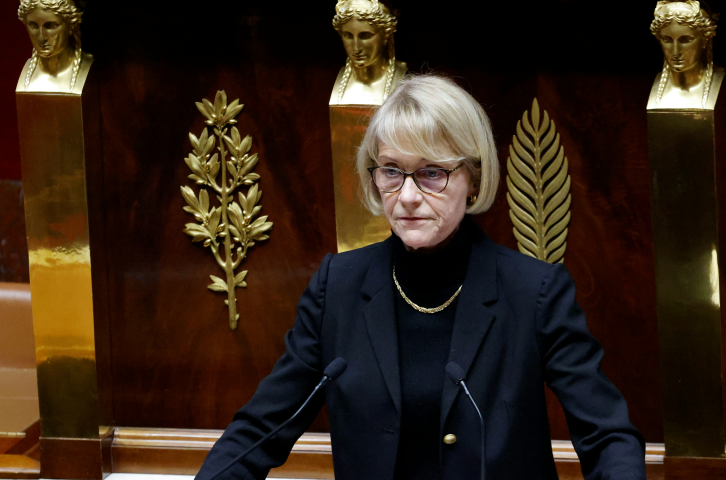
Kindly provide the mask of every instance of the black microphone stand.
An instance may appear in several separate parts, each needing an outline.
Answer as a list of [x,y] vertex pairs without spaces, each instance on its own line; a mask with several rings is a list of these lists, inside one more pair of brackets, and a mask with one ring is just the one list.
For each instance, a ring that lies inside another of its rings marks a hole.
[[311,393],[299,409],[287,420],[262,438],[241,454],[236,457],[227,465],[208,480],[214,480],[233,466],[244,459],[250,453],[256,449],[260,445],[275,435],[289,424],[307,405],[320,388],[324,387],[329,382],[338,378],[344,371],[347,367],[345,360],[340,356],[328,365],[324,372],[324,376]]
[[454,362],[450,362],[446,367],[446,372],[450,380],[455,384],[461,386],[463,390],[470,400],[476,411],[480,421],[481,442],[480,443],[480,455],[481,463],[480,470],[481,480],[485,480],[486,477],[485,472],[486,468],[485,463],[485,426],[483,418],[479,409],[468,389],[464,380],[464,372],[458,364]]

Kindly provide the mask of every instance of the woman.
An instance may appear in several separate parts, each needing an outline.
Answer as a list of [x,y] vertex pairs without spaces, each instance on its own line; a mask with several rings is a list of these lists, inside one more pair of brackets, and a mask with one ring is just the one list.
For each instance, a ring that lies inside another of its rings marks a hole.
[[394,86],[404,75],[407,67],[405,63],[396,60],[393,35],[396,30],[397,19],[386,7],[377,0],[339,0],[336,5],[336,14],[333,20],[333,26],[341,37],[348,57],[346,64],[339,72],[330,100],[330,105],[380,105],[390,94]]
[[654,84],[648,108],[696,108],[713,109],[723,77],[723,71],[719,69],[714,70],[712,45],[717,27],[715,18],[707,11],[702,9],[699,1],[676,2],[668,1],[659,1],[656,7],[654,20],[651,25],[651,32],[659,40],[664,56],[664,67]]
[[81,93],[83,81],[94,57],[81,51],[80,25],[83,13],[82,5],[77,5],[71,0],[22,0],[18,12],[18,18],[25,25],[33,45],[33,54],[26,64],[18,84],[18,91],[72,93]]
[[444,373],[449,361],[458,364],[484,417],[487,479],[556,479],[546,412],[544,382],[557,394],[567,413],[572,437],[587,479],[645,479],[643,439],[629,421],[625,400],[599,370],[602,349],[589,333],[582,311],[577,307],[573,282],[563,265],[551,265],[495,245],[465,214],[485,212],[493,202],[498,180],[498,162],[487,115],[474,99],[450,80],[426,75],[403,80],[373,117],[359,152],[358,165],[367,205],[374,213],[385,213],[394,235],[380,244],[325,258],[300,301],[296,323],[286,338],[287,351],[212,449],[198,477],[206,480],[235,456],[294,413],[320,379],[322,370],[337,356],[347,359],[348,369],[295,421],[223,478],[265,478],[268,469],[284,462],[290,449],[326,401],[328,409],[336,479],[456,480],[479,478],[481,438],[478,417],[468,399]]

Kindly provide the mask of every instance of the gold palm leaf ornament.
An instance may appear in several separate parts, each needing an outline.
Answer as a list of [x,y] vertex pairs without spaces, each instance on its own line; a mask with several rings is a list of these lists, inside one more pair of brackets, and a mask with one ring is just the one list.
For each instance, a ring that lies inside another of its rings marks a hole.
[[[180,188],[187,205],[184,210],[195,217],[196,223],[187,223],[183,232],[192,237],[192,242],[200,242],[211,250],[219,267],[225,272],[225,279],[210,274],[212,282],[208,287],[212,291],[226,293],[230,328],[235,331],[239,318],[237,311],[235,289],[247,287],[245,280],[248,271],[235,272],[256,242],[267,240],[273,222],[267,222],[267,215],[253,219],[261,210],[259,203],[262,193],[258,187],[259,175],[252,172],[258,161],[258,154],[249,154],[253,139],[248,135],[243,139],[235,125],[235,118],[244,108],[237,99],[228,105],[226,93],[218,90],[213,104],[205,99],[200,103],[196,103],[198,109],[206,119],[206,126],[199,137],[189,134],[193,150],[184,161],[193,173],[187,176],[199,186],[198,196],[188,185]],[[209,190],[215,194],[220,206],[211,206]],[[236,191],[246,186],[248,192]],[[235,199],[234,193],[238,193],[238,203]]]
[[556,132],[555,123],[549,117],[546,111],[541,112],[536,97],[532,106],[531,115],[527,110],[518,124],[507,162],[507,200],[510,207],[510,217],[514,225],[513,232],[518,244],[520,252],[550,263],[563,262],[567,244],[568,226],[570,219],[571,196],[570,192],[571,182],[568,172],[568,161],[564,154],[564,147],[560,145],[560,135]]

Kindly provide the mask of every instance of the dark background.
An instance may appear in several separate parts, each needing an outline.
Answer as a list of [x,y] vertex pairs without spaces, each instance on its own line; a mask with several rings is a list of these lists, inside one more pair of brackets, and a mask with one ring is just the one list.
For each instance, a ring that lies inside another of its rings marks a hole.
[[[83,48],[97,57],[91,70],[100,92],[102,158],[93,170],[104,193],[90,204],[101,224],[94,225],[94,294],[103,300],[97,315],[102,407],[105,423],[126,426],[193,428],[223,428],[284,350],[283,334],[293,324],[296,301],[325,253],[336,249],[328,101],[335,78],[346,57],[331,23],[335,2],[209,1],[189,6],[170,1],[116,3],[92,0],[83,21]],[[492,121],[503,167],[516,125],[535,97],[555,121],[570,164],[573,202],[566,262],[577,283],[579,301],[587,314],[590,328],[605,348],[604,370],[629,401],[632,420],[650,442],[663,442],[650,207],[646,106],[652,82],[662,66],[662,55],[649,27],[656,2],[644,1],[602,5],[588,0],[525,2],[470,2],[464,5],[401,0],[393,5],[401,12],[396,40],[397,58],[408,63],[410,72],[433,72],[452,76],[484,105]],[[193,102],[213,98],[218,88],[245,104],[237,127],[254,138],[252,151],[259,153],[263,212],[275,223],[270,240],[253,248],[246,263],[248,288],[237,291],[241,327],[230,332],[222,296],[206,290],[209,274],[221,275],[210,254],[181,232],[191,217],[183,211],[179,185],[190,185],[183,159],[191,149],[187,133],[200,134],[204,123]],[[0,179],[20,179],[13,89],[31,47],[9,1],[0,7],[0,39],[7,46],[0,86],[0,141],[4,146],[0,162]],[[496,241],[516,249],[503,186],[492,211],[475,219]],[[549,402],[554,439],[568,438],[564,416],[555,402]],[[716,64],[725,64],[716,38]],[[0,238],[11,236],[3,220]],[[312,428],[326,430],[323,416]],[[715,11],[722,11],[724,2],[712,2]],[[20,188],[5,181],[4,188]]]

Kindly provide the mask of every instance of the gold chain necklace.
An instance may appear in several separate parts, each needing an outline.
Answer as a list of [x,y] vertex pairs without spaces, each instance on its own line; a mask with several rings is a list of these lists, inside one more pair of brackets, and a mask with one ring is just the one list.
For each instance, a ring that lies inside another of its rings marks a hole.
[[463,284],[459,287],[457,291],[443,304],[437,307],[431,308],[426,308],[419,306],[411,301],[405,294],[397,280],[395,272],[395,264],[393,270],[393,276],[394,282],[398,290],[403,299],[412,307],[416,310],[422,313],[426,313],[431,314],[437,313],[443,310],[447,307],[453,302],[460,292],[463,286]]

